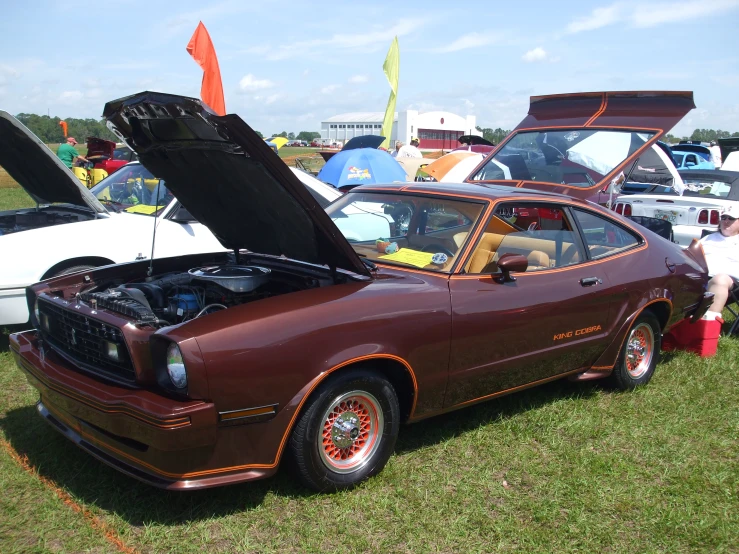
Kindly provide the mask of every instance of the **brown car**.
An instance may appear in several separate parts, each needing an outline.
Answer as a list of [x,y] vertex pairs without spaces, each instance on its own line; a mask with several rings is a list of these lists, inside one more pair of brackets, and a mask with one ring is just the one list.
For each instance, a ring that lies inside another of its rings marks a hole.
[[158,93],[143,93],[107,104],[104,115],[153,173],[162,177],[183,205],[233,252],[135,262],[49,279],[27,290],[35,330],[12,335],[11,347],[18,364],[41,394],[37,410],[56,429],[97,458],[131,476],[160,487],[178,489],[208,487],[267,477],[288,457],[306,485],[323,491],[349,487],[379,472],[391,456],[401,423],[413,422],[556,379],[605,379],[622,390],[648,383],[658,363],[662,333],[687,316],[699,317],[708,307],[706,262],[699,247],[683,250],[610,211],[578,199],[520,188],[465,184],[402,183],[356,188],[323,211],[297,178],[238,116],[215,116],[197,100]]

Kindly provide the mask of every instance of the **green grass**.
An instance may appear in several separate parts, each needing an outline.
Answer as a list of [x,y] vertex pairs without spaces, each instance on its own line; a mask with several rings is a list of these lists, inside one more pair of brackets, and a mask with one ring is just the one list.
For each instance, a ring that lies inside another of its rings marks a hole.
[[[666,356],[649,385],[633,393],[614,393],[591,383],[576,384],[560,381],[402,428],[395,454],[382,473],[353,491],[319,496],[300,487],[284,469],[272,479],[219,489],[189,493],[166,493],[125,477],[81,451],[42,421],[34,407],[37,395],[13,363],[7,349],[7,329],[0,329],[0,435],[38,471],[30,474],[0,448],[0,543],[3,552],[115,552],[101,531],[41,482],[41,478],[53,483],[118,534],[128,546],[142,552],[481,552],[712,552],[736,552],[739,529],[739,338],[721,338],[717,357],[705,360],[684,352]],[[0,211],[17,202],[7,190],[0,190]]]
[[[83,453],[40,420],[33,406],[37,396],[5,353],[0,354],[0,433],[37,469],[119,533],[125,544],[142,551],[213,552],[691,552],[734,552],[739,522],[737,444],[739,393],[739,340],[722,337],[718,356],[708,360],[680,352],[661,364],[649,386],[629,394],[607,392],[596,385],[559,382],[402,428],[395,455],[380,475],[353,491],[320,496],[300,488],[284,470],[270,480],[196,493],[165,493],[129,479]],[[18,551],[47,548],[52,542],[72,551],[100,548],[100,535],[4,453],[0,455],[0,482],[5,493],[0,501],[0,535],[26,545]]]

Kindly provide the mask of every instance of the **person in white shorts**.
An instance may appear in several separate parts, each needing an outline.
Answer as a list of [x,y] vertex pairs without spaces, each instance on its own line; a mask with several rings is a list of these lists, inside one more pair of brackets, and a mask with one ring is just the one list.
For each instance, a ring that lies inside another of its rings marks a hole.
[[713,319],[720,317],[728,298],[729,292],[735,285],[735,279],[739,279],[739,206],[733,204],[723,211],[719,225],[719,230],[701,239],[701,243],[708,263],[709,273],[711,277],[707,288],[708,292],[714,293],[714,300],[706,315],[706,319]]

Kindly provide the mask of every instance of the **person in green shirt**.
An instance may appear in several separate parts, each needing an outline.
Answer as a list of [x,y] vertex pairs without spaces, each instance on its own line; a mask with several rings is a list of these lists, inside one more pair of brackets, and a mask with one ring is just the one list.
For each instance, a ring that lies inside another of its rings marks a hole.
[[67,167],[72,168],[75,158],[85,162],[89,161],[84,157],[79,155],[74,146],[78,143],[74,137],[68,137],[65,143],[61,143],[57,151],[57,155]]

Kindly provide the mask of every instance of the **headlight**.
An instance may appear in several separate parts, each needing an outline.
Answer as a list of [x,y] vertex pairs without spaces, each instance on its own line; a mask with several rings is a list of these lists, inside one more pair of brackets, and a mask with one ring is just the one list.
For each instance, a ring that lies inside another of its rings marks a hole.
[[40,320],[39,301],[37,297],[35,300],[33,311],[34,309],[35,320],[38,326],[39,324],[40,326]]
[[171,343],[167,350],[167,361],[166,366],[171,381],[176,388],[181,389],[187,387],[187,374],[186,370],[180,349],[176,343]]

